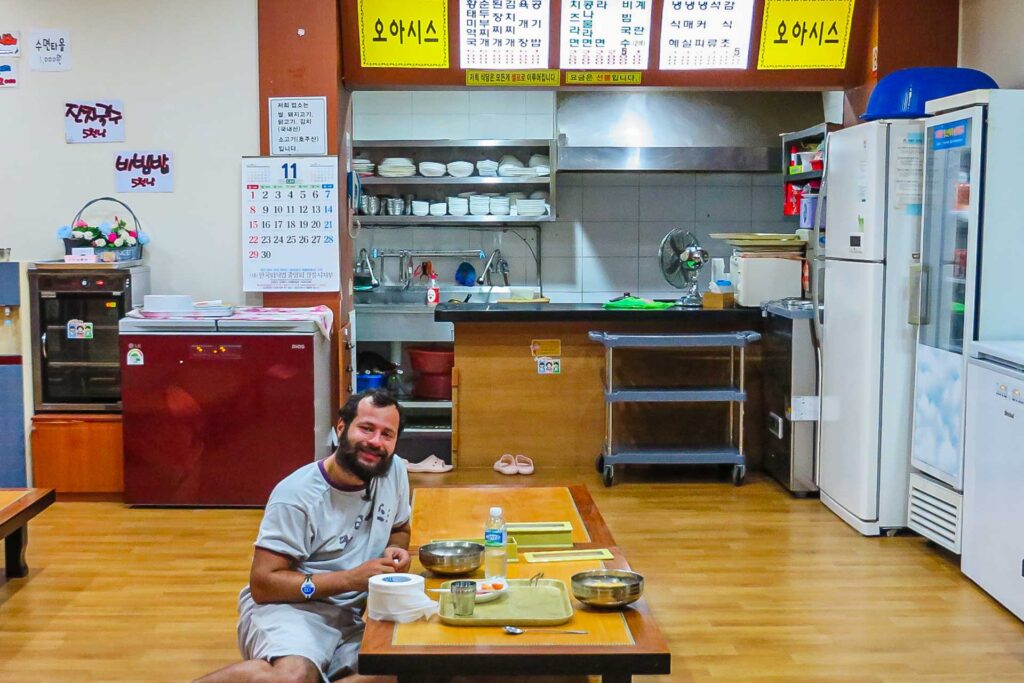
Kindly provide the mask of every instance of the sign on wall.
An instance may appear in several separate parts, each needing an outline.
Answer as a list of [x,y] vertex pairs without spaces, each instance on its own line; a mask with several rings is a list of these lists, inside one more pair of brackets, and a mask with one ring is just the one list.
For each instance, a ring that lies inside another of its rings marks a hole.
[[18,64],[14,61],[4,61],[0,63],[0,89],[5,88],[13,88],[18,87]]
[[15,57],[20,56],[21,50],[20,31],[6,31],[0,30],[0,58]]
[[560,64],[562,69],[631,69],[644,70],[648,68],[651,27],[651,7],[653,0],[563,0],[561,16]]
[[266,157],[243,158],[242,174],[242,222],[243,290],[249,292],[280,291],[336,291],[340,290],[338,235],[339,215],[337,156],[300,158]]
[[855,0],[766,0],[765,4],[758,64],[758,69],[841,69],[845,68]]
[[528,69],[547,69],[549,64],[550,20],[550,0],[460,0],[460,65],[462,69],[488,69],[505,70]]
[[660,70],[747,69],[754,4],[754,0],[723,0],[715,2],[699,2],[675,0],[666,0],[663,6],[660,48]]
[[139,151],[114,153],[115,187],[117,192],[173,192],[172,154],[168,151]]
[[30,54],[30,68],[34,71],[67,71],[71,69],[71,59],[69,31],[48,29],[30,32],[27,48]]
[[448,69],[449,63],[448,0],[418,0],[411,2],[404,0],[358,0],[360,63],[364,67],[397,68],[433,68]]
[[88,143],[121,142],[125,141],[124,114],[124,103],[120,100],[73,100],[65,103],[65,112],[64,116],[66,140],[69,143]]
[[305,98],[269,98],[269,131],[271,155],[327,155],[327,97],[307,97]]

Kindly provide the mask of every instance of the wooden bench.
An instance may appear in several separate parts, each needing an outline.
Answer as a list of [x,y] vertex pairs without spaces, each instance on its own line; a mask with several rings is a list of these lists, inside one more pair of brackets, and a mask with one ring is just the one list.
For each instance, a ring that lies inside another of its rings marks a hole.
[[5,569],[7,578],[21,578],[28,575],[28,567],[25,561],[25,555],[27,544],[27,525],[30,520],[51,505],[55,500],[55,493],[54,489],[32,488],[0,489],[0,538],[5,538]]

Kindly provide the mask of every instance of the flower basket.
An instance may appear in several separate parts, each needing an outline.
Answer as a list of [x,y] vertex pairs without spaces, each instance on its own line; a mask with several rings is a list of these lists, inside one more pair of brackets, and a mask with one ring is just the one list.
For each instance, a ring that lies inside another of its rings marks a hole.
[[[62,238],[66,255],[71,255],[76,248],[90,248],[103,262],[117,262],[138,260],[142,258],[143,245],[150,239],[142,230],[138,218],[127,204],[115,198],[109,197],[101,197],[89,201],[78,211],[70,225],[61,227],[57,235]],[[102,201],[110,201],[119,204],[127,210],[134,223],[134,227],[129,227],[126,221],[115,216],[114,223],[106,222],[98,226],[90,226],[80,218],[89,206]]]

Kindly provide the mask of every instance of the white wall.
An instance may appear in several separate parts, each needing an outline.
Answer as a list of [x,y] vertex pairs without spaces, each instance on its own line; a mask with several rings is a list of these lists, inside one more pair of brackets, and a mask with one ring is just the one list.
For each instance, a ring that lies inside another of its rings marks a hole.
[[1020,0],[961,0],[960,14],[959,66],[980,69],[994,78],[1001,88],[1024,88],[1024,42],[1021,38],[1024,33],[1024,3]]
[[[0,246],[11,246],[16,260],[57,259],[64,253],[55,233],[88,199],[109,195],[130,204],[153,239],[144,256],[152,271],[153,291],[242,302],[240,248],[240,156],[259,154],[258,74],[256,0],[88,0],[0,0],[0,30],[19,30],[24,41],[35,28],[69,29],[73,69],[63,73],[30,72],[28,55],[19,58],[20,87],[0,93]],[[71,145],[64,143],[63,104],[69,97],[122,99],[125,104],[126,143]],[[115,194],[112,161],[116,150],[167,149],[174,153],[174,192],[166,194]],[[121,207],[107,202],[86,216],[109,219]]]

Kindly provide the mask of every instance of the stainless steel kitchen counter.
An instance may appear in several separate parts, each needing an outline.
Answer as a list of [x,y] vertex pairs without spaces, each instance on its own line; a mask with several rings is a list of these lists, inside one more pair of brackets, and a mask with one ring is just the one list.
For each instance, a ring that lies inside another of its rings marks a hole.
[[462,323],[471,322],[475,323],[488,322],[500,323],[515,322],[621,321],[640,322],[679,322],[690,321],[723,325],[737,325],[736,329],[760,329],[761,312],[760,308],[692,309],[673,308],[661,310],[606,310],[599,304],[479,304],[467,303],[463,304],[441,304],[434,309],[434,319],[438,322]]

